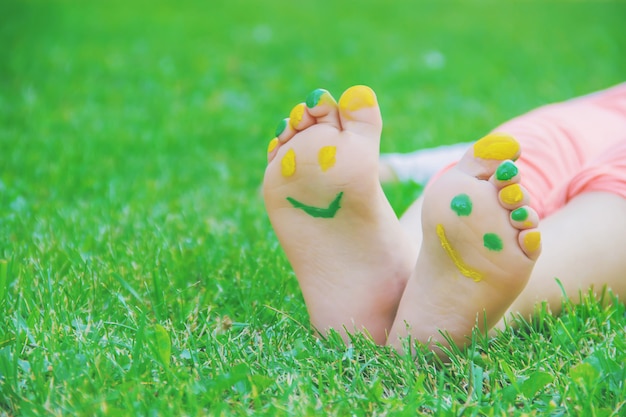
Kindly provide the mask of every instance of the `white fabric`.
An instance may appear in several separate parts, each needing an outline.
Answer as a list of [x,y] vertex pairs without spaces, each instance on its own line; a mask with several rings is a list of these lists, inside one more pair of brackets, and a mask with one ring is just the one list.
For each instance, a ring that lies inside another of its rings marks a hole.
[[380,158],[382,163],[390,167],[396,176],[398,180],[402,182],[411,181],[422,184],[427,183],[430,178],[447,166],[459,160],[471,145],[471,143],[458,143],[460,144],[448,145],[418,150],[410,153],[400,153],[382,154]]

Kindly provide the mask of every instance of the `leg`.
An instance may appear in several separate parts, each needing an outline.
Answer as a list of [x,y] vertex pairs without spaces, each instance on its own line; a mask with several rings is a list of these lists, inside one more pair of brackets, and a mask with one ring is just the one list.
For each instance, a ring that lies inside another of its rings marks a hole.
[[313,326],[322,333],[332,328],[342,333],[366,330],[378,343],[384,343],[406,283],[415,263],[417,249],[401,226],[383,192],[378,179],[379,144],[382,122],[374,93],[367,87],[353,87],[345,92],[337,104],[327,91],[317,90],[310,95],[306,102],[296,106],[288,119],[282,122],[270,146],[263,188],[266,207],[273,227],[299,281]]
[[[626,139],[624,135],[626,126],[626,84],[569,102],[549,106],[516,119],[500,128],[515,132],[524,147],[524,154],[518,162],[530,191],[542,199],[537,202],[541,212],[548,215],[542,225],[543,254],[530,276],[528,284],[510,307],[509,312],[531,315],[537,302],[546,301],[553,312],[559,312],[563,293],[554,278],[559,278],[568,296],[576,300],[579,293],[591,287],[600,288],[606,285],[622,297],[626,292],[625,261],[615,248],[623,248],[626,238]],[[404,215],[400,221],[416,234],[421,234],[418,221],[421,207],[419,200]]]
[[[455,343],[463,345],[477,323],[484,331],[493,326],[502,316],[526,284],[540,251],[540,235],[536,228],[538,220],[537,214],[527,206],[527,193],[519,184],[520,177],[515,166],[510,160],[519,157],[519,144],[507,135],[492,134],[478,141],[464,156],[458,164],[444,173],[425,190],[422,211],[423,241],[414,273],[407,284],[388,342],[400,349],[400,337],[410,336],[424,343],[446,343],[438,331],[447,331]],[[486,316],[485,327],[482,320],[483,312]]]

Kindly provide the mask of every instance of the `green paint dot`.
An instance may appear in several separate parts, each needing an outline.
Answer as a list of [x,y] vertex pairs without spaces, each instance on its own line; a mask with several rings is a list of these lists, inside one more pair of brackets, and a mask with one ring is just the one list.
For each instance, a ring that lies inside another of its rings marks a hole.
[[483,236],[484,246],[488,249],[492,251],[501,251],[503,248],[503,244],[501,238],[497,235],[492,233],[488,233]]
[[511,212],[511,218],[515,221],[520,222],[525,221],[528,217],[529,214],[527,209],[523,207],[521,207]]
[[285,129],[287,126],[287,119],[283,119],[278,125],[276,129],[275,136],[279,136]]
[[326,90],[322,89],[316,89],[309,94],[306,99],[306,104],[308,108],[312,108],[318,105],[319,100],[323,94],[327,92]]
[[496,171],[496,178],[501,181],[507,181],[515,177],[518,173],[518,169],[515,164],[511,161],[505,161],[499,165]]
[[468,195],[464,194],[459,194],[452,199],[450,206],[452,210],[456,212],[458,216],[469,216],[472,211],[472,203]]

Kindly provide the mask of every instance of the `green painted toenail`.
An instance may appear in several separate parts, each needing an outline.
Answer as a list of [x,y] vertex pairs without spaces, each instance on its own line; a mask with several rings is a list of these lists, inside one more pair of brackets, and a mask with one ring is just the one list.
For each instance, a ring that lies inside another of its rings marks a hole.
[[529,214],[527,209],[523,207],[521,207],[511,212],[511,217],[514,221],[521,222],[525,221],[527,219]]
[[451,204],[451,209],[456,212],[458,216],[469,216],[472,211],[472,203],[468,195],[464,194],[459,194],[452,199]]
[[276,129],[275,136],[278,137],[284,131],[287,126],[288,122],[287,119],[283,119],[278,125]]
[[501,251],[503,248],[503,244],[501,238],[497,235],[492,233],[488,233],[483,236],[484,246],[488,249],[492,251]]
[[316,89],[307,96],[306,100],[306,104],[308,108],[314,108],[319,103],[320,99],[327,91],[323,89]]
[[515,177],[518,173],[518,169],[515,164],[511,161],[506,160],[499,165],[496,171],[496,178],[501,181],[507,181]]

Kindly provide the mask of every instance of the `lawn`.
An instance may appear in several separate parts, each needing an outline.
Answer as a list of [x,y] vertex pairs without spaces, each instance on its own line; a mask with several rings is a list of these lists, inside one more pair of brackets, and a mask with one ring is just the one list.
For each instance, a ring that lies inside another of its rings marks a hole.
[[[453,352],[450,363],[442,364],[425,353],[415,359],[398,355],[357,335],[348,347],[334,334],[324,341],[313,338],[298,284],[270,226],[259,193],[268,143],[279,120],[313,88],[324,87],[337,94],[352,84],[367,84],[377,90],[385,121],[382,151],[399,152],[478,138],[496,124],[539,105],[608,87],[623,80],[626,73],[626,3],[619,1],[322,1],[294,2],[275,0],[186,1],[4,0],[0,3],[0,406],[0,415],[128,415],[409,416],[418,415],[554,415],[617,416],[626,414],[626,320],[624,303],[609,292],[570,294],[559,317],[543,310],[533,322],[515,318],[516,325],[488,339],[477,334],[468,350]],[[387,190],[396,210],[401,212],[418,190],[410,184]]]

